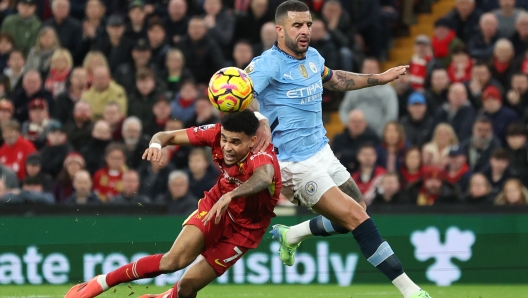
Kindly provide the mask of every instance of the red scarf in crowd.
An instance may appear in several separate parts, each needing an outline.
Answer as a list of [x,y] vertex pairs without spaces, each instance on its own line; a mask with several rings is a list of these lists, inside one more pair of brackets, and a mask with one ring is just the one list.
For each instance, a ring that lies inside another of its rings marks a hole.
[[416,182],[421,178],[422,174],[422,170],[421,168],[414,174],[410,174],[406,168],[404,167],[402,167],[400,171],[404,181],[403,181],[405,185],[402,186],[405,187]]
[[421,58],[416,55],[413,55],[410,65],[409,72],[410,76],[410,80],[412,88],[416,90],[423,89],[427,73],[427,65],[429,61],[430,61],[432,57],[428,56],[424,58]]
[[462,83],[470,80],[471,78],[471,69],[473,65],[473,63],[471,59],[469,59],[469,60],[465,67],[464,72],[464,76],[462,77],[456,77],[456,69],[454,64],[452,61],[447,70],[447,72],[451,83],[461,82]]
[[432,43],[433,48],[434,52],[434,56],[437,58],[442,58],[446,57],[449,53],[449,45],[456,35],[455,36],[455,31],[451,30],[449,30],[449,32],[445,38],[441,40],[440,40],[435,36],[433,36]]
[[503,73],[507,70],[510,64],[509,62],[502,63],[496,59],[494,61],[494,66],[498,73],[502,74]]
[[186,108],[192,105],[194,101],[195,100],[190,99],[190,100],[185,99],[181,97],[180,97],[179,101],[179,105],[183,108]]
[[525,57],[522,62],[521,69],[522,73],[526,74],[527,76],[528,74],[528,57]]
[[455,184],[461,179],[463,175],[469,171],[469,166],[466,164],[464,164],[458,172],[453,176],[452,176],[448,173],[447,177],[447,181],[452,184]]

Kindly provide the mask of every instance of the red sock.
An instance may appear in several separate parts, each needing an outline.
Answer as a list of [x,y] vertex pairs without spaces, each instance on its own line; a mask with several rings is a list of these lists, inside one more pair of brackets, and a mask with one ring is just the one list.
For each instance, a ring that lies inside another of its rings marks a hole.
[[134,262],[121,267],[111,272],[106,275],[106,281],[108,286],[112,287],[121,283],[129,282],[138,279],[155,277],[164,273],[159,270],[160,262],[163,254],[157,254],[144,257]]

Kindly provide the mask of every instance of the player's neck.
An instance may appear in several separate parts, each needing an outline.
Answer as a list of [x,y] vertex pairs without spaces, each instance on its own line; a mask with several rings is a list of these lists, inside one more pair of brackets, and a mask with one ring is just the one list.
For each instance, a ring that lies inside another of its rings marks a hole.
[[298,54],[297,54],[290,49],[284,44],[279,42],[277,42],[276,46],[283,52],[288,55],[298,60],[303,59],[306,57],[306,53]]

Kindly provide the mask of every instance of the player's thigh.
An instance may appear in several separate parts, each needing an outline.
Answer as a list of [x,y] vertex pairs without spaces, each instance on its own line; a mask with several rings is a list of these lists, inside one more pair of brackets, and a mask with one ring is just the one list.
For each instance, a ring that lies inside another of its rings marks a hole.
[[203,256],[199,256],[196,262],[194,263],[187,269],[178,283],[178,297],[191,297],[206,286],[217,278],[217,274],[211,265],[207,262]]
[[185,225],[170,249],[162,258],[160,264],[160,270],[172,272],[184,268],[193,262],[205,248],[205,241],[203,233],[197,226],[191,225]]
[[358,203],[342,192],[338,187],[334,186],[329,189],[324,193],[316,204],[311,208],[331,221],[336,223],[352,231],[360,224],[369,218],[364,208]]

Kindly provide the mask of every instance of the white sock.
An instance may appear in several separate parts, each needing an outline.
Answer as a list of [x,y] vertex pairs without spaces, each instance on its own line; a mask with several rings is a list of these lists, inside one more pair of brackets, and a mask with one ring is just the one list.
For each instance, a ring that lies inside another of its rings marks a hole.
[[420,290],[420,287],[415,284],[405,273],[402,274],[392,281],[392,282],[398,289],[403,296],[404,298],[408,298],[412,295]]
[[96,279],[97,281],[101,286],[103,290],[103,291],[107,291],[109,288],[106,281],[106,274],[102,275],[98,275]]
[[297,225],[290,227],[289,231],[286,234],[286,239],[289,244],[294,245],[295,245],[304,240],[313,236],[310,229],[309,220],[306,221],[301,223]]

